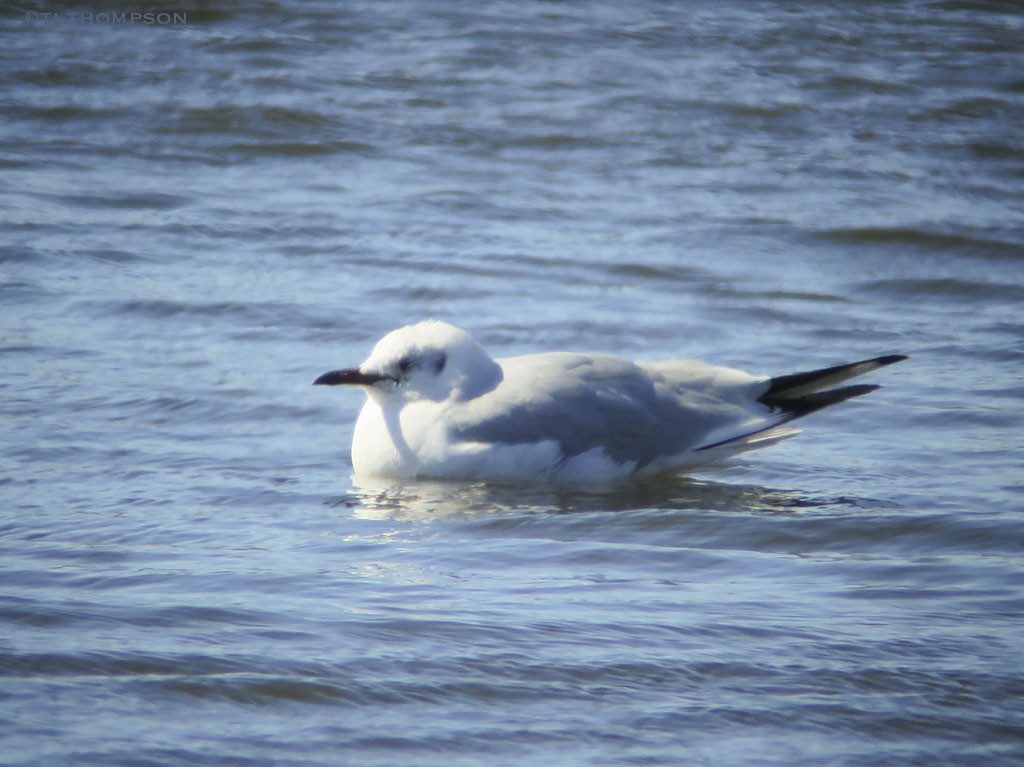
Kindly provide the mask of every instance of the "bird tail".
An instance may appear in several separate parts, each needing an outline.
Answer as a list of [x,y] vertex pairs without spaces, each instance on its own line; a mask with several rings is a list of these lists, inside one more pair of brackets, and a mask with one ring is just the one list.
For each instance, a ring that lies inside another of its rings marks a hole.
[[800,430],[786,425],[791,421],[821,409],[876,390],[878,385],[860,384],[831,388],[836,384],[906,359],[906,355],[888,355],[858,362],[772,378],[767,383],[767,389],[756,401],[770,408],[773,414],[764,419],[758,419],[756,427],[701,446],[696,451],[710,451],[721,448],[734,452],[765,446],[796,433]]

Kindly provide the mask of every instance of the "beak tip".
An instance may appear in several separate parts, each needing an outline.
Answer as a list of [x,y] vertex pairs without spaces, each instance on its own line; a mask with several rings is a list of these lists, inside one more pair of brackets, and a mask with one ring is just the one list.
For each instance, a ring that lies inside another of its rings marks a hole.
[[312,386],[322,385],[330,386],[343,384],[347,382],[348,375],[350,371],[337,370],[328,372],[321,375],[314,380]]
[[358,368],[351,368],[349,369],[337,370],[328,372],[323,374],[313,381],[313,385],[326,385],[330,386],[339,385],[361,385],[363,386],[372,385],[383,378],[383,376],[365,373],[361,372]]

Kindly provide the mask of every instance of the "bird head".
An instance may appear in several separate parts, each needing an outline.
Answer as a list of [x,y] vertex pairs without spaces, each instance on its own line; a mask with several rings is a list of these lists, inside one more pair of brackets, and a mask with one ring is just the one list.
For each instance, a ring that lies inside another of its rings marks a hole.
[[314,385],[352,385],[362,387],[371,398],[380,401],[407,401],[423,400],[438,401],[471,399],[494,388],[502,378],[501,368],[466,331],[444,322],[429,320],[394,330],[381,339],[366,360],[358,367],[331,371],[314,380]]

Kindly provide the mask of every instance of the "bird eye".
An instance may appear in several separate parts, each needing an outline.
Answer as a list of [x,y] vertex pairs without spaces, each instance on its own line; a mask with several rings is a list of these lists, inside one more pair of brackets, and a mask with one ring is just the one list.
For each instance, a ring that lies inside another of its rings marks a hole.
[[407,374],[414,366],[414,360],[410,357],[405,357],[400,360],[398,364],[398,368],[401,374]]

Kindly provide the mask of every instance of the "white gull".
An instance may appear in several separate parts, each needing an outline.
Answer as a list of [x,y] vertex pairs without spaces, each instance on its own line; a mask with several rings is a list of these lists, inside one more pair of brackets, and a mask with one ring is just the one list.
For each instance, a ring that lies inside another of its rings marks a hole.
[[313,382],[318,385],[350,385],[362,388],[368,396],[355,427],[351,459],[357,476],[408,479],[419,477],[490,480],[607,480],[630,476],[685,471],[743,451],[768,445],[799,431],[787,425],[796,418],[879,388],[873,385],[830,386],[906,358],[892,355],[801,373],[771,378],[692,360],[633,362],[612,355],[556,352],[493,359],[465,330],[431,319],[387,333],[360,367],[327,372]]

